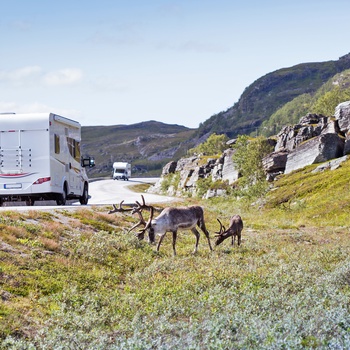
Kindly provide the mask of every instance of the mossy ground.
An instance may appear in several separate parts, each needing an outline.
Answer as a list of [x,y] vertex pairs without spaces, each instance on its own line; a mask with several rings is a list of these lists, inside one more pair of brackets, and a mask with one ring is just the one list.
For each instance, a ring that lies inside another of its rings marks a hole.
[[[350,348],[349,298],[350,294],[350,197],[349,184],[350,162],[346,161],[340,169],[313,174],[310,167],[280,178],[266,197],[253,203],[241,199],[217,198],[200,203],[205,208],[206,222],[213,241],[213,233],[218,230],[217,216],[227,225],[231,214],[240,214],[244,221],[242,246],[232,248],[228,240],[211,252],[202,233],[198,254],[192,255],[195,239],[191,232],[180,232],[177,241],[177,257],[172,257],[171,234],[167,235],[158,253],[145,241],[138,241],[134,234],[125,232],[138,219],[128,214],[107,214],[109,207],[91,207],[74,211],[55,210],[48,212],[1,212],[0,228],[0,343],[4,348],[15,349],[68,348],[121,349],[166,349],[170,348],[213,349]],[[198,203],[196,199],[188,199],[188,204]]]

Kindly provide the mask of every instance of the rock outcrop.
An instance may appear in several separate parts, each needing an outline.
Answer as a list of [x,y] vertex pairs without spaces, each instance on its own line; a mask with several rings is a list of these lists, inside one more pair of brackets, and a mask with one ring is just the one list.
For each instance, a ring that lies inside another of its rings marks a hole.
[[[197,189],[197,180],[202,179],[211,178],[212,182],[219,181],[224,181],[231,184],[238,180],[239,174],[233,162],[232,157],[234,150],[227,148],[219,158],[208,158],[203,165],[203,158],[199,156],[194,156],[187,158],[182,158],[176,162],[170,162],[164,166],[161,178],[156,184],[149,189],[149,192],[154,193],[159,193],[164,192],[164,185],[165,178],[172,174],[179,174],[179,180],[176,185],[171,182],[167,184],[166,193],[169,195],[182,195],[185,193],[189,195],[195,194]],[[206,195],[208,197],[222,194],[223,192],[218,189]]]
[[[269,181],[273,181],[277,175],[293,171],[315,163],[324,163],[316,171],[322,171],[326,169],[334,169],[347,159],[346,155],[350,154],[350,101],[337,105],[334,116],[328,117],[316,114],[308,114],[300,119],[298,124],[284,127],[277,136],[274,152],[263,158],[263,166]],[[166,176],[170,174],[179,174],[178,184],[167,184],[167,194],[172,195],[195,194],[197,189],[197,180],[211,178],[212,182],[222,181],[232,184],[239,179],[239,172],[233,161],[234,149],[228,148],[219,158],[209,158],[203,165],[203,157],[195,156],[187,158],[183,158],[176,162],[170,162],[163,169],[162,177],[156,185],[151,188],[150,192],[160,193],[163,188],[162,184]],[[208,191],[205,198],[224,194],[226,191],[214,186],[215,189]]]
[[284,173],[289,173],[308,165],[325,162],[332,159],[337,158],[350,153],[350,100],[338,105],[335,111],[335,115],[331,117],[326,117],[322,115],[313,114],[309,114],[301,118],[297,125],[289,126],[284,127],[277,136],[277,140],[275,148],[275,152],[264,158],[263,162],[266,173],[269,180],[273,180],[277,174]]
[[311,164],[320,163],[336,158],[343,156],[344,143],[338,135],[333,133],[327,133],[311,139],[297,147],[294,151],[288,154],[287,159],[286,166],[284,172],[287,174],[297,169],[299,169]]
[[342,103],[337,106],[335,112],[335,117],[338,122],[339,127],[341,132],[345,135],[344,154],[350,154],[350,101],[349,101]]

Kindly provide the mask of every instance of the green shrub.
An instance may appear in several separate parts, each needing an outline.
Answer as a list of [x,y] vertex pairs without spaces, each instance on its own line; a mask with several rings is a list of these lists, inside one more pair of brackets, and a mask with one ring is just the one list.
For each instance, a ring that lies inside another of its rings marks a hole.
[[262,163],[263,157],[272,152],[273,147],[269,144],[265,138],[261,137],[250,139],[248,136],[244,135],[238,137],[237,141],[234,147],[236,151],[233,156],[233,160],[237,167],[241,176],[238,182],[237,194],[242,195],[246,195],[250,197],[257,197],[262,195],[266,190],[268,186],[266,179],[266,175]]
[[227,148],[226,142],[228,141],[228,137],[224,134],[218,135],[214,133],[209,136],[209,137],[205,142],[199,145],[195,148],[189,150],[187,153],[191,155],[196,154],[215,155],[220,154]]
[[175,190],[179,188],[178,187],[180,182],[180,173],[174,173],[172,174],[168,174],[162,177],[161,188],[162,193],[167,193],[168,189],[172,186]]
[[210,177],[206,178],[199,178],[196,183],[196,196],[200,198],[202,198],[212,186],[213,184],[212,178]]
[[338,85],[332,90],[327,92],[315,101],[312,107],[312,111],[315,113],[322,114],[326,116],[330,116],[334,115],[334,112],[337,105],[345,101],[350,100],[350,89],[340,89]]

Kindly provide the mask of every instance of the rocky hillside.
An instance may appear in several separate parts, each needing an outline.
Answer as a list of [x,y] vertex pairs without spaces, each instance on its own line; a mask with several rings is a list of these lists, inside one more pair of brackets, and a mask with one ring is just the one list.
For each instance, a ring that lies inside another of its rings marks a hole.
[[[326,84],[335,85],[330,79],[346,69],[350,69],[350,53],[335,61],[316,63],[304,63],[288,68],[281,69],[265,75],[246,88],[237,103],[226,111],[217,114],[208,119],[197,129],[189,129],[183,126],[165,124],[160,122],[152,121],[129,125],[100,126],[82,127],[82,148],[83,154],[95,157],[96,167],[89,169],[89,177],[110,176],[113,161],[129,161],[133,167],[133,174],[139,176],[159,176],[165,164],[185,156],[187,150],[204,141],[212,133],[224,133],[233,138],[238,134],[248,134],[269,122],[269,126],[295,123],[297,119],[289,109],[300,111],[295,105],[286,110],[280,108],[290,104],[298,98],[307,95],[318,95]],[[302,99],[298,102],[305,107],[306,103]],[[281,110],[280,114],[274,113]],[[284,118],[290,118],[290,122]]]
[[96,126],[82,127],[82,151],[84,155],[94,156],[97,165],[89,170],[89,177],[102,177],[111,175],[112,167],[113,162],[120,161],[132,163],[132,175],[142,175],[153,176],[154,174],[159,175],[163,166],[172,159],[177,159],[185,154],[186,150],[194,145],[193,130],[179,125],[171,125],[153,121],[149,121],[130,125]]
[[336,61],[332,61],[313,63],[302,63],[289,68],[280,69],[266,75],[258,79],[245,89],[238,102],[227,110],[214,115],[203,123],[198,130],[198,134],[201,135],[214,132],[219,133],[225,133],[230,137],[234,137],[239,134],[248,134],[257,129],[264,120],[268,119],[271,115],[288,102],[301,95],[306,93],[310,94],[314,93],[329,79],[338,73],[350,68],[350,53]]
[[[263,165],[268,180],[273,181],[279,174],[287,174],[311,164],[323,163],[314,171],[322,171],[326,169],[336,169],[340,164],[348,159],[350,152],[350,100],[338,105],[335,110],[334,116],[328,116],[309,114],[300,119],[298,124],[284,127],[277,136],[277,140],[268,140],[275,143],[275,151],[263,159]],[[183,158],[176,162],[170,162],[163,169],[162,178],[148,191],[154,193],[164,193],[181,196],[186,195],[200,195],[200,179],[207,179],[212,183],[209,190],[205,194],[205,198],[225,194],[225,183],[230,186],[234,184],[240,176],[238,169],[232,159],[235,149],[229,148],[219,157],[204,157],[200,155],[187,158]]]
[[264,159],[264,167],[270,179],[274,179],[275,176],[282,173],[290,173],[295,170],[299,169],[311,164],[326,162],[350,154],[350,100],[337,106],[334,116],[330,117],[326,117],[322,115],[309,114],[299,120],[298,124],[284,127],[277,136],[277,141],[274,152]]

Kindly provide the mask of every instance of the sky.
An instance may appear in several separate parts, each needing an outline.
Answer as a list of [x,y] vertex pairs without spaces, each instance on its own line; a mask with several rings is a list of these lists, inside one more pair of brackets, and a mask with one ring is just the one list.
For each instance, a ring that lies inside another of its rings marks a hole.
[[264,75],[279,69],[296,65],[300,63],[336,60],[350,52],[350,0],[344,0],[241,0],[87,0],[83,1],[73,0],[0,0],[0,112],[30,113],[35,112],[52,112],[77,120],[84,126],[132,124],[152,120],[194,128],[212,116],[233,106],[239,99],[245,88]]

